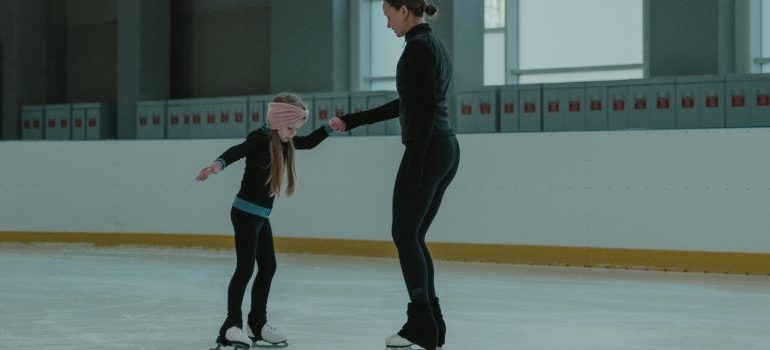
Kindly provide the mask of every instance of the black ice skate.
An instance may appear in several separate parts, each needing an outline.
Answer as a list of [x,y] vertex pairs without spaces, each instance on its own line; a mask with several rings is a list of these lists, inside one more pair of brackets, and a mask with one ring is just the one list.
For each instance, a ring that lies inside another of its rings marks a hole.
[[446,326],[441,310],[438,297],[430,299],[431,307],[435,321],[436,321],[438,333],[437,338],[437,349],[441,349],[445,344],[446,330]]
[[407,314],[408,318],[406,323],[398,333],[391,336],[386,339],[386,348],[390,350],[401,350],[412,349],[412,345],[416,345],[428,350],[437,350],[436,344],[438,333],[438,329],[429,304],[425,302],[412,302],[408,304]]

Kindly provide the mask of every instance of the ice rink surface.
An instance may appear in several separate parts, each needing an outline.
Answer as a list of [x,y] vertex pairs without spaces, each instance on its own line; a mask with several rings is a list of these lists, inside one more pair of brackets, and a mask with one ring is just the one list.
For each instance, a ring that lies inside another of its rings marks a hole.
[[[437,261],[437,285],[448,327],[446,350],[561,349],[770,349],[770,277],[482,264]],[[234,268],[234,252],[224,250],[168,249],[127,247],[98,248],[82,245],[34,245],[0,244],[0,349],[168,349],[210,349],[225,315],[227,284]],[[397,260],[303,255],[279,255],[277,271],[268,305],[270,322],[288,334],[290,350],[351,350],[384,349],[384,338],[398,330],[404,321],[407,299]],[[248,305],[248,291],[243,305]]]

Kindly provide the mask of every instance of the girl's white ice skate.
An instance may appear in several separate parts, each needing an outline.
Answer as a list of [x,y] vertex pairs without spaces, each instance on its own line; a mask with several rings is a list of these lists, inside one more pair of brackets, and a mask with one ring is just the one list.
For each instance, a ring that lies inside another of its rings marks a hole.
[[[253,341],[253,347],[270,348],[280,348],[288,346],[287,339],[285,334],[268,323],[266,323],[257,335],[251,328],[251,326],[246,325],[249,338]],[[265,346],[264,343],[268,343]]]
[[248,349],[250,348],[252,342],[244,333],[240,328],[235,326],[228,328],[223,338],[221,335],[217,339],[215,347],[210,350],[213,350]]

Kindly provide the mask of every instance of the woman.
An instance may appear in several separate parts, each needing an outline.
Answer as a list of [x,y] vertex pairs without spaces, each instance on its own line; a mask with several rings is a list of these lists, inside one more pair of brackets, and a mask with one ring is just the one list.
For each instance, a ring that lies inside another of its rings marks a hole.
[[446,328],[441,312],[434,285],[434,271],[431,257],[425,242],[426,233],[436,214],[446,189],[455,176],[459,162],[459,146],[448,116],[446,98],[452,74],[452,69],[448,54],[442,43],[435,37],[429,24],[425,23],[423,14],[434,15],[438,9],[422,0],[384,0],[383,10],[388,22],[388,27],[394,31],[397,37],[405,37],[406,43],[397,67],[397,87],[399,98],[377,108],[332,119],[329,124],[337,131],[351,130],[356,127],[399,117],[402,130],[402,143],[406,146],[395,181],[392,211],[392,237],[397,248],[401,267],[410,300],[407,311],[408,320],[398,333],[386,339],[386,346],[390,348],[403,348],[415,344],[427,349],[435,349],[444,345]]

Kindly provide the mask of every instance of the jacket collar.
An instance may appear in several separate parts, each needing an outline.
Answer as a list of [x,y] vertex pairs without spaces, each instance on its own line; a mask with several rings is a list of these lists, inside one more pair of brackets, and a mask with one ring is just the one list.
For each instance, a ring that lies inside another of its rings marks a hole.
[[410,40],[419,34],[432,31],[432,29],[428,23],[422,23],[413,27],[406,33],[405,37],[408,42]]

